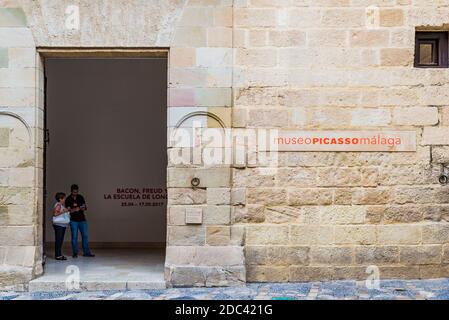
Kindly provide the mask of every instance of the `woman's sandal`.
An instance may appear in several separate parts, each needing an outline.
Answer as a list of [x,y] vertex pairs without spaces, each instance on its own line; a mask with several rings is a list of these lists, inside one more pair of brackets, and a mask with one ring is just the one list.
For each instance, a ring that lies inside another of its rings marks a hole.
[[64,261],[68,259],[64,256],[59,256],[61,257],[56,257],[55,259],[60,261]]

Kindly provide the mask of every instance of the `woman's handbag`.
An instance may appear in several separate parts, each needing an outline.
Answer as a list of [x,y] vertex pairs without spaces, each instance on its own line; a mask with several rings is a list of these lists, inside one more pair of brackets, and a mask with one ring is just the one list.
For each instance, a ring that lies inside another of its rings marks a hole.
[[61,214],[57,216],[53,216],[53,224],[60,225],[68,225],[70,222],[70,215],[67,211],[66,213]]

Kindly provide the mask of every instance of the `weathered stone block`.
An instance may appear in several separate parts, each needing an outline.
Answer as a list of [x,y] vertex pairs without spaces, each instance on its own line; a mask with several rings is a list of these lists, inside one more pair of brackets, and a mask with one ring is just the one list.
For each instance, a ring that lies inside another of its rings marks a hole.
[[352,8],[334,8],[330,9],[324,9],[322,12],[322,22],[323,26],[330,27],[339,27],[343,25],[349,27],[360,27],[364,25],[365,10],[356,9]]
[[321,281],[331,280],[335,279],[334,269],[330,267],[320,267],[312,266],[314,267],[304,266],[291,266],[289,269],[289,281],[295,282],[316,281],[318,278]]
[[363,189],[357,189],[353,194],[353,204],[360,205],[372,205],[385,204],[390,202],[391,191],[389,189],[377,188],[367,188]]
[[230,188],[208,188],[207,191],[207,204],[212,205],[229,205],[231,202],[231,192]]
[[184,205],[201,204],[205,204],[207,197],[206,190],[202,189],[182,188],[170,188],[168,191],[168,205]]
[[[396,204],[408,204],[412,203],[423,204],[432,203],[437,195],[440,188],[437,189],[431,186],[430,187],[426,186],[411,186],[409,187],[403,186],[397,187],[392,198]],[[440,203],[447,203],[447,201],[443,201],[445,202]]]
[[210,205],[206,207],[205,207],[203,211],[203,223],[206,225],[226,225],[230,224],[231,218],[231,207],[229,206],[216,206]]
[[348,188],[336,188],[334,194],[334,199],[333,203],[336,205],[351,205],[352,203],[352,189]]
[[436,146],[432,147],[432,162],[435,163],[441,164],[445,164],[449,163],[449,146]]
[[248,188],[246,192],[246,198],[247,204],[260,204],[272,206],[281,205],[287,203],[287,193],[285,189],[277,188]]
[[231,178],[230,176],[231,172],[229,168],[222,168],[200,169],[176,168],[168,168],[168,186],[171,188],[187,188],[192,186],[191,181],[195,178],[200,179],[200,185],[197,187],[204,188],[212,188],[229,187]]
[[347,40],[348,36],[346,30],[335,30],[331,33],[326,29],[320,29],[316,30],[309,30],[307,33],[307,43],[309,47],[315,47],[313,46],[324,47],[328,46],[333,47],[345,47],[347,44]]
[[389,32],[385,30],[358,30],[356,31],[352,31],[350,35],[350,42],[352,46],[357,47],[384,47],[388,46],[389,40]]
[[6,255],[7,251],[7,247],[4,247],[0,246],[0,260],[2,263],[3,265],[4,263],[4,262]]
[[270,206],[265,208],[265,218],[267,223],[279,224],[286,223],[300,223],[304,222],[305,218],[304,211],[299,208],[288,206]]
[[210,226],[206,227],[206,244],[212,246],[225,246],[230,244],[231,236],[230,231],[230,227],[222,226]]
[[405,246],[400,248],[400,262],[411,265],[418,265],[437,264],[441,263],[442,255],[442,245],[425,245],[423,246]]
[[4,262],[6,266],[7,265],[14,266],[33,267],[35,262],[36,247],[32,246],[9,246],[7,249],[6,257]]
[[244,245],[246,240],[245,237],[246,235],[245,226],[241,225],[234,225],[229,228],[231,228],[230,233],[230,245],[237,246],[242,246]]
[[0,68],[7,68],[9,64],[9,59],[8,48],[0,48]]
[[336,168],[332,167],[330,168],[319,168],[318,171],[317,181],[319,186],[327,187],[332,186],[361,186],[361,178],[362,178],[360,169],[356,168]]
[[379,177],[379,184],[384,185],[418,185],[433,184],[435,181],[435,173],[429,165],[411,165],[413,164],[402,165],[398,164],[390,167],[384,167]]
[[23,27],[27,25],[27,20],[24,12],[22,8],[0,8],[0,27]]
[[233,187],[241,188],[260,187],[275,187],[275,172],[264,171],[263,168],[248,168],[243,170],[241,169],[233,169],[232,174],[232,181]]
[[216,26],[231,27],[233,24],[233,8],[224,6],[223,7],[219,6],[217,6],[214,10],[214,15],[213,13],[214,19],[214,25]]
[[246,189],[244,188],[232,188],[231,191],[231,205],[245,205],[246,203]]
[[335,243],[340,245],[344,244],[359,245],[370,245],[376,242],[376,226],[336,226],[334,230],[335,234]]
[[193,246],[203,246],[205,243],[205,231],[204,227],[200,226],[168,226],[168,246],[184,246],[188,245]]
[[289,230],[288,226],[268,225],[247,225],[246,243],[249,245],[284,245],[288,244],[289,234]]
[[30,48],[35,47],[35,45],[31,30],[27,28],[23,27],[15,27],[11,28],[0,28],[0,39],[2,39],[2,47],[26,47]]
[[393,264],[399,262],[399,248],[395,246],[385,246],[379,247],[365,246],[355,247],[355,260],[357,264],[365,264],[363,265],[372,264],[378,265],[381,264]]
[[424,244],[442,244],[449,243],[449,223],[439,223],[437,224],[428,224],[423,226],[422,229],[422,239]]
[[287,282],[289,278],[289,267],[283,266],[247,266],[247,282]]
[[449,263],[449,245],[443,245],[443,246],[442,263],[446,263],[445,264]]
[[[297,186],[308,187],[312,187],[317,185],[317,176],[316,170],[312,168],[280,168],[277,175],[276,179],[281,186],[289,186],[293,187]],[[320,175],[318,181],[320,181]]]
[[34,227],[30,226],[0,226],[0,243],[4,246],[33,246],[35,243],[35,238]]
[[207,44],[207,37],[206,28],[202,27],[195,26],[193,27],[180,27],[176,29],[173,41],[173,45],[177,47],[205,47]]
[[248,126],[253,127],[266,127],[270,128],[275,127],[288,127],[288,110],[271,109],[267,109],[263,110],[257,109],[259,110],[249,110],[248,122]]
[[223,88],[219,88],[209,87],[207,88],[195,88],[195,101],[197,106],[204,107],[230,107],[232,104],[232,89],[227,87]]
[[352,264],[353,256],[353,248],[349,247],[328,246],[326,247],[312,247],[310,253],[311,260],[311,264],[340,265],[348,265]]
[[420,279],[433,279],[446,278],[449,272],[449,269],[447,265],[422,265],[419,267],[420,271]]
[[168,225],[185,225],[186,223],[186,216],[185,211],[186,213],[186,207],[182,206],[177,206],[173,207],[173,206],[168,208]]
[[437,124],[439,120],[438,108],[434,107],[402,107],[398,108],[395,108],[393,112],[393,122],[398,125],[418,126],[425,125],[431,126]]
[[379,267],[380,275],[381,279],[419,279],[420,277],[420,272],[419,267],[415,266],[381,266]]
[[275,26],[277,23],[277,15],[276,11],[268,8],[236,8],[234,11],[234,24],[239,27],[262,27]]
[[245,273],[245,267],[241,266],[231,267],[223,267],[217,266],[211,267],[175,266],[167,268],[167,279],[173,287],[206,287],[225,286],[240,285],[245,282],[246,278]]
[[391,112],[389,109],[375,108],[356,108],[352,113],[352,118],[351,125],[356,126],[385,126],[390,124],[391,120]]
[[213,7],[186,7],[183,11],[182,17],[177,25],[181,27],[198,26],[202,26],[207,27],[213,25]]
[[290,225],[290,243],[293,245],[328,245],[334,243],[334,227],[330,226],[304,225]]
[[423,139],[422,143],[425,145],[448,145],[449,143],[449,127],[425,127],[423,133]]
[[399,48],[386,48],[381,50],[381,64],[384,66],[403,66],[403,67],[412,65],[413,61],[414,54],[413,50],[409,49]]
[[329,206],[320,208],[320,223],[323,224],[333,225],[336,224],[360,224],[364,223],[366,214],[366,207],[362,206]]
[[247,246],[245,249],[246,264],[251,265],[266,265],[279,266],[300,265],[304,265],[308,263],[309,259],[309,247],[301,246]]
[[20,107],[27,106],[31,107],[35,106],[36,102],[36,92],[35,88],[0,88],[0,105],[5,105],[9,107]]
[[384,214],[384,218],[385,222],[392,223],[403,223],[418,222],[423,220],[424,212],[422,208],[415,206],[390,206],[385,208]]
[[390,245],[413,244],[417,244],[421,242],[421,230],[420,226],[416,225],[381,225],[377,227],[377,231],[378,243],[384,245]]
[[232,207],[232,223],[260,223],[265,221],[265,214],[263,205],[248,205],[246,206]]
[[235,128],[245,128],[247,124],[247,109],[245,108],[233,108],[232,113],[232,127]]
[[0,128],[0,147],[8,147],[9,145],[10,133],[10,129],[6,128]]
[[327,205],[332,204],[333,194],[332,190],[326,189],[320,189],[288,189],[288,201],[289,205],[295,206],[308,205]]
[[244,264],[244,254],[243,247],[237,246],[212,246],[214,247],[206,246],[201,247],[189,246],[167,246],[166,265],[212,266],[239,266]]
[[270,30],[268,36],[268,41],[269,45],[277,47],[285,47],[300,46],[304,46],[306,42],[306,36],[305,32],[298,30]]
[[12,286],[13,290],[16,285],[28,283],[32,279],[33,273],[32,268],[30,268],[15,266],[14,267],[8,266],[0,265],[0,289],[5,290],[10,290]]
[[191,67],[195,66],[196,62],[196,49],[194,48],[183,47],[177,48],[179,47],[173,47],[170,51],[170,63],[172,68],[182,67],[181,68]]
[[290,266],[290,281],[324,281],[319,279],[332,280],[359,280],[366,279],[366,268],[362,267],[354,266],[349,266],[341,267],[337,266],[333,267],[319,266]]
[[404,11],[401,9],[383,9],[381,10],[380,11],[380,25],[383,27],[393,27],[402,26],[404,23]]
[[369,224],[379,224],[382,220],[385,210],[385,206],[380,205],[376,206],[375,205],[371,206],[368,206],[367,209],[366,215],[365,222]]

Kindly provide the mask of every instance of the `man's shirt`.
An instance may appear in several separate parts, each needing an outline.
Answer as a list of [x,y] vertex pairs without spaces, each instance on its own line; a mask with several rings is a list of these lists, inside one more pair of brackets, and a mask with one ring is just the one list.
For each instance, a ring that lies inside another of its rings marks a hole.
[[[65,204],[66,208],[75,209],[81,207],[86,204],[85,201],[84,197],[78,194],[75,198],[71,195],[69,195],[66,199]],[[86,220],[83,209],[79,211],[70,213],[71,219],[71,221],[78,222],[86,221]]]

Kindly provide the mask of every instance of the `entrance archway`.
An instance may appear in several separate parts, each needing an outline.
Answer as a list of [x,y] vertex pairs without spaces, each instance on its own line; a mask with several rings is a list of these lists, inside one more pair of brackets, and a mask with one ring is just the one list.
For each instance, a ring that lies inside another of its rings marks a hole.
[[[30,290],[65,290],[67,273],[73,272],[79,275],[81,289],[161,288],[165,286],[164,271],[166,228],[166,188],[167,68],[167,54],[160,51],[109,51],[104,50],[68,51],[59,52],[52,50],[41,52],[46,72],[45,135],[44,172],[44,249],[45,259],[44,275],[30,283]],[[67,228],[64,250],[69,259],[64,262],[55,261],[53,251],[54,241],[51,219],[54,192],[64,192],[69,194],[71,183],[77,183],[88,204],[87,217],[91,250],[98,255],[94,258],[71,258],[70,232]]]

